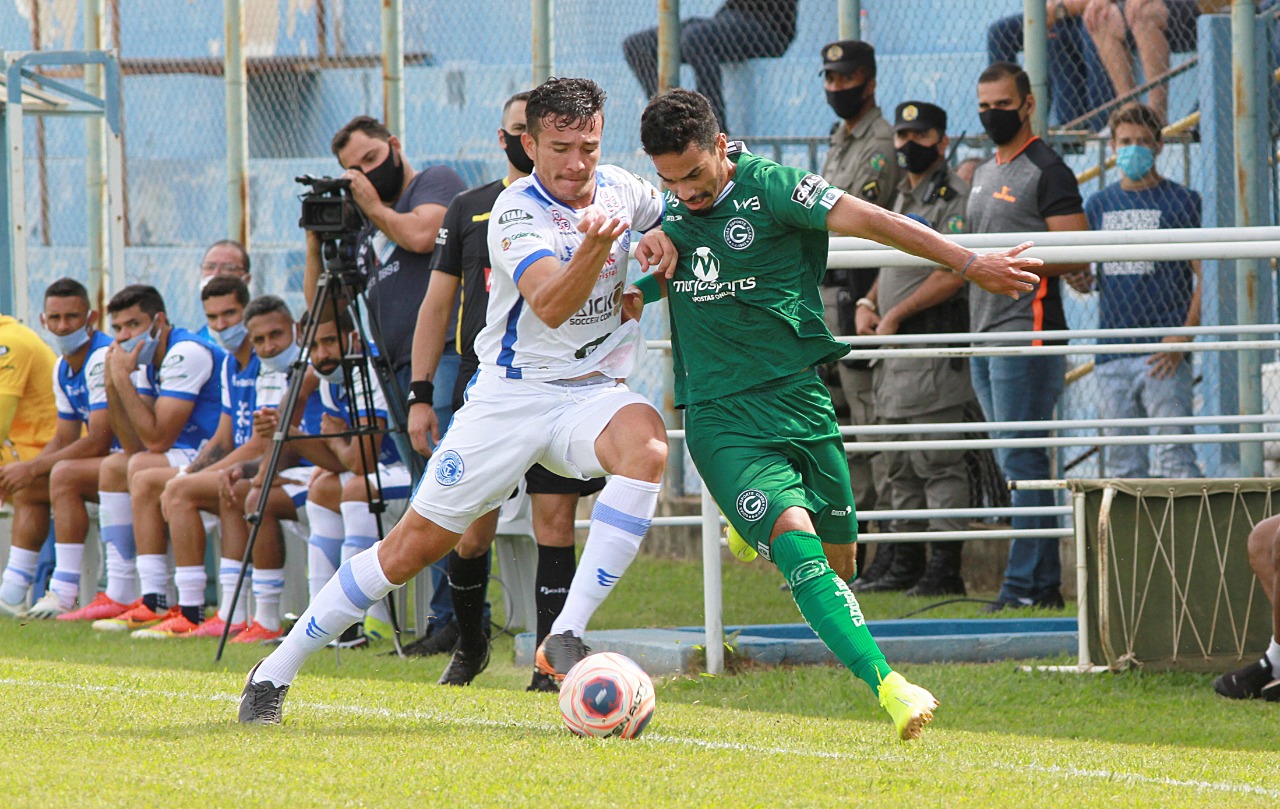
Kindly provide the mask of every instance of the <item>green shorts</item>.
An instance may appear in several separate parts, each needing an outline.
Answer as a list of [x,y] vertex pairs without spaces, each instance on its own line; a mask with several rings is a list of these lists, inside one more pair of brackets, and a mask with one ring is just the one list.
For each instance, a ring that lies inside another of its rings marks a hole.
[[806,509],[813,518],[817,534],[825,544],[848,544],[857,540],[857,526],[846,456],[828,390],[813,371],[806,371],[715,401],[689,405],[686,414],[686,438],[688,450],[708,490],[734,528],[768,560],[771,528],[784,510],[795,505]]

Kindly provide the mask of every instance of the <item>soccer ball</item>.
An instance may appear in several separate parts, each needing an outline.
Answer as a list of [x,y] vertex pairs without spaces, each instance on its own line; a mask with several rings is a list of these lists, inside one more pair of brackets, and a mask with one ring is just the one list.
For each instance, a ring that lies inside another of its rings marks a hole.
[[568,729],[579,736],[635,738],[644,730],[652,717],[655,705],[655,694],[651,679],[634,661],[618,653],[604,652],[589,655],[570,669],[560,686],[559,701],[562,717]]

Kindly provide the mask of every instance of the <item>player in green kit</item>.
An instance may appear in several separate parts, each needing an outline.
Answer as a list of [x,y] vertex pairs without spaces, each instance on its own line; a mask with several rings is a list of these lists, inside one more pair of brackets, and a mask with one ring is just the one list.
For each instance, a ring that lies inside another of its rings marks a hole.
[[843,664],[872,688],[904,740],[918,737],[939,703],[927,690],[911,684],[889,667],[866,626],[856,599],[845,583],[855,577],[856,518],[843,446],[831,400],[813,367],[842,357],[850,347],[835,340],[824,324],[819,285],[827,266],[828,231],[869,238],[950,268],[990,291],[1017,297],[1040,279],[1023,269],[1042,262],[1017,256],[1031,244],[981,256],[944,239],[926,226],[848,195],[818,176],[749,154],[739,143],[727,143],[705,98],[691,91],[675,90],[651,100],[642,117],[641,140],[667,190],[663,227],[645,234],[637,251],[640,262],[658,268],[628,291],[627,304],[634,314],[640,303],[667,297],[670,315],[676,403],[684,408],[688,449],[703,479],[735,530],[784,573],[803,617]]

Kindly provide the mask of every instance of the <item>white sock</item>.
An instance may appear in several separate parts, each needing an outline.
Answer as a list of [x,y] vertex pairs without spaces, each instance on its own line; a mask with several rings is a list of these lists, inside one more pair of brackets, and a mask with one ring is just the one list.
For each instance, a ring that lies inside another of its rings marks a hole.
[[175,568],[174,579],[178,594],[178,604],[183,607],[201,607],[205,604],[204,595],[208,577],[204,565],[180,566]]
[[[241,562],[237,559],[224,558],[220,559],[219,578],[220,592],[218,616],[225,622],[229,621],[233,625],[245,623],[247,616],[248,588],[243,589],[237,602],[233,617],[229,618],[227,611],[238,580]],[[251,567],[246,576],[252,573]]]
[[312,602],[278,648],[264,660],[256,671],[255,682],[270,681],[278,686],[290,684],[309,655],[321,649],[350,626],[359,621],[368,607],[398,587],[386,578],[377,559],[378,544],[344,563]]
[[167,605],[167,595],[169,576],[166,554],[141,554],[137,556],[136,565],[141,583],[141,591],[143,595],[156,595],[162,607]]
[[1271,666],[1273,677],[1280,678],[1280,640],[1273,636],[1265,655]]
[[563,609],[550,630],[552,635],[572,630],[581,637],[590,618],[634,559],[656,508],[660,485],[614,475],[609,478],[594,507],[587,539]]
[[341,555],[344,533],[343,519],[340,513],[307,500],[305,508],[311,530],[311,535],[308,540],[308,574],[309,596],[313,600],[324,585],[333,576],[341,562]]
[[[344,561],[367,549],[377,542],[378,527],[376,518],[365,501],[349,501],[340,504],[344,531],[344,539],[341,550],[341,554]],[[369,616],[384,623],[390,624],[390,613],[384,601],[380,600],[368,609]]]
[[255,568],[253,572],[252,588],[255,606],[255,621],[267,629],[274,631],[279,630],[281,625],[280,604],[285,582],[283,569],[263,569]]
[[58,597],[60,606],[65,609],[71,609],[76,603],[79,591],[84,545],[79,543],[55,543],[55,568],[48,588]]
[[136,563],[136,548],[133,534],[131,500],[128,492],[109,492],[99,491],[99,516],[100,534],[106,549],[107,595],[118,603],[129,604],[139,598],[139,587]]
[[24,605],[29,591],[34,579],[40,551],[33,551],[11,546],[8,562],[0,579],[0,599],[11,605]]

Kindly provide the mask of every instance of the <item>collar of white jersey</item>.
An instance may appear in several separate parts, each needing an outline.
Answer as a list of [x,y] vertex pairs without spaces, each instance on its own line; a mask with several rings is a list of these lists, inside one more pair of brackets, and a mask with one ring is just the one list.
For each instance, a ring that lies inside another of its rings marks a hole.
[[[532,179],[532,185],[536,193],[550,204],[573,210],[573,206],[568,203],[557,198],[542,184],[540,178],[536,173],[536,168],[535,172],[529,175]],[[600,175],[597,169],[594,174],[593,201],[594,203],[594,188],[600,187]]]

